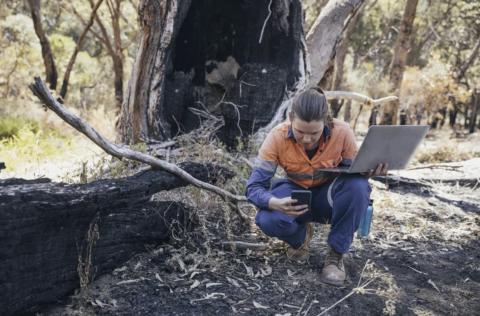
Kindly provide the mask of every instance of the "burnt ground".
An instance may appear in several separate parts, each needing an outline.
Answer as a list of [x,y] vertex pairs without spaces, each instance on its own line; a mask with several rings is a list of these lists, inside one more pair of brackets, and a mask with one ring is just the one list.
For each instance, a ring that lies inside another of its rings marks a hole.
[[[373,181],[374,219],[371,235],[364,239],[356,239],[345,261],[348,277],[345,287],[338,288],[322,284],[318,279],[326,247],[327,225],[315,225],[316,232],[312,244],[312,256],[308,263],[297,263],[286,261],[284,244],[267,238],[253,226],[242,228],[235,214],[215,202],[216,198],[206,193],[190,188],[168,193],[184,200],[196,196],[200,202],[196,203],[198,224],[192,232],[176,232],[168,245],[146,245],[146,253],[137,255],[108,275],[100,276],[84,293],[78,293],[56,306],[44,309],[39,315],[212,315],[243,314],[266,315],[317,315],[323,312],[327,315],[480,315],[480,185],[465,187],[457,185],[431,184],[435,191],[421,186],[409,186],[387,187],[383,182]],[[234,249],[220,245],[225,240],[252,242],[261,248]],[[437,193],[444,192],[456,197],[455,202]],[[325,310],[344,298],[334,308]]]

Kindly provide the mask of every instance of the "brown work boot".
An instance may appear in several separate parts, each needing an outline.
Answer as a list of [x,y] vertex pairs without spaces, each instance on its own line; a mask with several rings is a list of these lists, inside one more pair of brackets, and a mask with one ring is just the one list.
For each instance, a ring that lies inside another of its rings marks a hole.
[[311,223],[306,223],[306,234],[305,239],[303,243],[300,247],[296,249],[290,246],[287,250],[287,255],[288,259],[298,261],[307,261],[309,258],[310,254],[309,252],[310,242],[313,236],[313,227]]
[[343,262],[343,254],[337,253],[334,249],[330,247],[327,255],[325,261],[323,269],[320,278],[321,281],[328,284],[338,286],[343,286],[346,276],[345,270]]

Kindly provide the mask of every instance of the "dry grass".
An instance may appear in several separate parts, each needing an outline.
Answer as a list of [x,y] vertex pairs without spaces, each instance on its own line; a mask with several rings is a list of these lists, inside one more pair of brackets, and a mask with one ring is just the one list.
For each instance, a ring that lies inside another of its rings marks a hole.
[[448,144],[450,145],[445,145],[435,148],[424,150],[418,153],[417,158],[418,163],[431,163],[454,162],[468,160],[473,158],[476,156],[474,152],[470,151],[459,151],[457,147],[452,144]]
[[[0,138],[0,160],[5,162],[7,167],[0,175],[3,178],[15,177],[28,179],[42,177],[48,177],[55,181],[79,182],[78,174],[84,164],[89,167],[94,165],[102,156],[102,150],[89,140],[64,122],[53,113],[45,110],[39,105],[29,100],[14,107],[7,104],[0,113],[4,122],[5,131],[11,133],[13,137]],[[88,121],[103,134],[113,140],[114,134],[113,117],[103,106],[87,113],[82,113],[70,108]]]

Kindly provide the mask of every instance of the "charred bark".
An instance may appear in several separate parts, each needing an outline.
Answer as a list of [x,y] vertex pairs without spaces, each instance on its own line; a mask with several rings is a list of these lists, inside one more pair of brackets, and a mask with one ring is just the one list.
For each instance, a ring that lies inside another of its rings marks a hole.
[[[157,243],[168,239],[172,229],[185,228],[192,224],[191,214],[185,205],[173,201],[159,202],[149,202],[151,195],[161,190],[167,190],[186,185],[185,181],[166,172],[148,170],[131,177],[113,180],[102,180],[83,185],[69,185],[44,181],[28,181],[21,179],[0,180],[0,304],[3,315],[25,312],[36,305],[52,302],[70,293],[75,289],[86,285],[92,278],[109,271],[130,258],[132,254],[143,251],[145,243]],[[214,181],[220,174],[211,167],[190,164],[183,167],[196,177],[208,181]]]
[[280,0],[242,1],[202,0],[198,1],[180,0],[157,2],[144,0],[140,2],[139,11],[142,32],[140,46],[130,81],[127,88],[123,105],[120,126],[122,141],[131,143],[150,138],[166,140],[180,131],[187,132],[199,126],[199,120],[188,108],[200,108],[224,119],[225,125],[217,134],[230,146],[234,145],[236,136],[247,135],[268,122],[272,117],[284,98],[285,92],[293,89],[306,72],[303,35],[301,4],[299,0],[287,1]]

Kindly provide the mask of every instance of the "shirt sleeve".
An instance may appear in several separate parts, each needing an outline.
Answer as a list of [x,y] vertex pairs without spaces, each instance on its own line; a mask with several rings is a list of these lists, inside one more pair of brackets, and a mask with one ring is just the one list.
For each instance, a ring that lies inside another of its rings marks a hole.
[[342,150],[342,160],[341,164],[344,165],[350,165],[357,154],[358,150],[358,146],[352,129],[348,128],[346,132],[343,149]]
[[268,209],[268,202],[273,195],[269,192],[271,183],[271,180],[275,173],[278,165],[278,144],[273,130],[267,136],[260,149],[251,174],[247,182],[246,193],[247,200],[261,209]]

